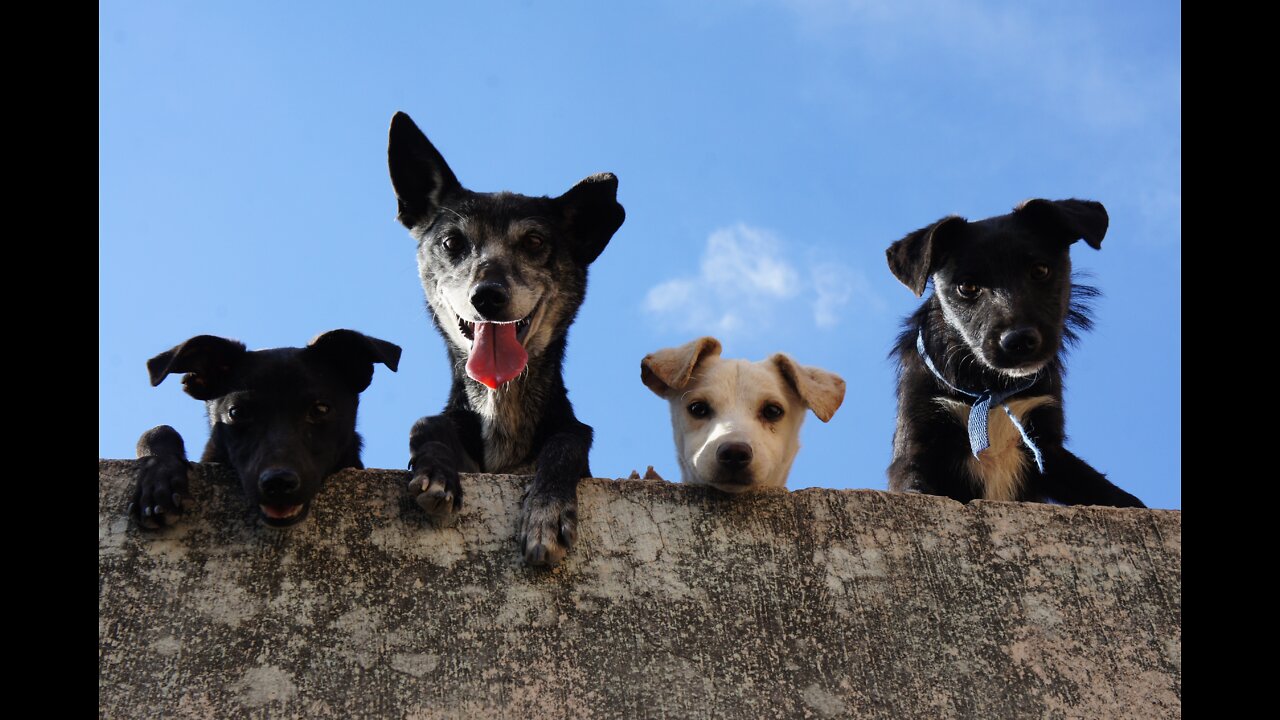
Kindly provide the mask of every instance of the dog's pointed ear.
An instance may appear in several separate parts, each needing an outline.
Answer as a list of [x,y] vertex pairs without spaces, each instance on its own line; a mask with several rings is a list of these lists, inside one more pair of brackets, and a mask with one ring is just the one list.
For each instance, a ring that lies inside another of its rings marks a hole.
[[707,358],[718,357],[721,351],[721,343],[715,337],[703,337],[678,347],[663,349],[645,356],[641,363],[641,378],[643,383],[658,396],[666,398],[682,390],[688,385],[698,365]]
[[388,166],[398,205],[397,220],[410,229],[431,218],[446,199],[461,191],[462,187],[442,156],[407,114],[398,111],[391,120],[388,145]]
[[800,365],[787,355],[777,352],[770,359],[784,379],[793,387],[804,402],[823,423],[828,422],[842,404],[846,388],[845,381],[836,374],[814,367]]
[[338,369],[347,383],[357,392],[363,392],[371,383],[374,371],[373,363],[382,363],[395,372],[402,352],[398,345],[362,334],[354,330],[340,329],[320,334],[308,344],[308,350],[322,355]]
[[1091,247],[1098,251],[1109,226],[1109,216],[1104,206],[1100,202],[1074,199],[1054,201],[1039,199],[1028,199],[1015,208],[1015,215],[1029,220],[1048,233],[1070,244],[1082,239]]
[[940,244],[948,234],[956,232],[967,224],[966,220],[959,216],[948,216],[931,225],[913,232],[892,244],[886,251],[889,266],[894,275],[918,297],[922,295],[934,268],[934,263],[939,255],[937,251]]
[[245,345],[237,341],[210,335],[202,335],[194,337],[175,347],[148,360],[147,366],[152,386],[158,386],[168,374],[185,373],[182,382],[185,392],[197,400],[208,400],[222,396],[230,390],[230,379],[235,371],[235,367],[246,351]]
[[598,257],[625,219],[625,211],[616,199],[618,180],[612,173],[601,173],[587,177],[576,184],[556,200],[563,209],[565,223],[573,240],[573,252],[575,259],[585,267]]

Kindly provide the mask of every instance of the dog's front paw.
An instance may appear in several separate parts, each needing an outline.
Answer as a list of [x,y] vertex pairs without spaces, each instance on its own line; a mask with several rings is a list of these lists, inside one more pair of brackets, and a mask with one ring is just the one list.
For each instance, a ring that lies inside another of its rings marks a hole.
[[456,513],[462,508],[462,491],[458,472],[451,463],[437,459],[430,459],[415,465],[413,475],[407,488],[417,504],[437,525],[450,525],[456,518]]
[[136,462],[138,467],[134,492],[128,511],[140,527],[147,529],[157,529],[177,523],[185,510],[190,507],[192,501],[188,493],[190,465],[185,459],[172,456],[159,455],[142,457]]
[[578,524],[576,500],[572,498],[559,498],[530,492],[525,499],[521,514],[521,524],[518,539],[527,563],[536,566],[554,566],[559,564],[576,541]]

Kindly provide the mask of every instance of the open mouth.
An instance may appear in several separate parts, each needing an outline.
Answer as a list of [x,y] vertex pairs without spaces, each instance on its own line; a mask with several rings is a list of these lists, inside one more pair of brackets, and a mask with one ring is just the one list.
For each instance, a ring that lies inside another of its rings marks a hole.
[[259,509],[264,522],[268,525],[278,527],[283,527],[295,524],[305,518],[308,507],[307,503],[293,505],[273,504],[260,504]]
[[[532,324],[532,319],[537,310],[536,306],[534,311],[524,318],[513,323],[491,323],[496,325],[514,324],[516,328],[516,339],[523,345],[526,339]],[[475,329],[477,324],[487,324],[467,321],[455,314],[460,332],[470,341],[475,342]]]
[[514,322],[468,321],[455,312],[460,333],[470,342],[469,354],[466,365],[466,371],[469,377],[491,389],[496,390],[518,377],[528,364],[528,355],[525,345],[540,317],[542,305],[538,303],[528,315]]

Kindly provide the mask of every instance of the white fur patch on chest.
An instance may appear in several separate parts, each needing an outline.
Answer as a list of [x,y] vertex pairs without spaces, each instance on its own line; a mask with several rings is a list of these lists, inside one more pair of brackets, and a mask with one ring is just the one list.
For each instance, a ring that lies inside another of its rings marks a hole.
[[[1027,454],[1023,449],[1021,436],[1002,406],[994,405],[989,412],[988,419],[989,447],[976,457],[968,456],[966,466],[971,480],[980,491],[980,497],[990,500],[1016,500],[1020,494],[1025,474],[1031,464]],[[1055,402],[1051,396],[1035,396],[1008,400],[1004,403],[1026,428],[1024,417],[1035,409]],[[967,402],[939,396],[936,401],[967,429],[971,405]]]

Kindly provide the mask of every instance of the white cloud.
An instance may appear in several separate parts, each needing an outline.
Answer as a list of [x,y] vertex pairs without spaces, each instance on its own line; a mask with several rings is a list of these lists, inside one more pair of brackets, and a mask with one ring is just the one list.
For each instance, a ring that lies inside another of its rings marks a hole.
[[799,275],[792,266],[780,257],[780,244],[776,236],[766,231],[740,223],[730,228],[721,228],[711,234],[701,263],[702,277],[723,295],[748,294],[754,297],[783,298],[794,296],[798,291]]
[[814,323],[818,328],[829,329],[839,325],[849,306],[856,300],[859,307],[868,308],[876,312],[885,312],[888,306],[873,290],[870,282],[862,271],[849,268],[839,263],[827,261],[811,263],[810,272],[815,297],[812,304]]
[[767,329],[780,318],[804,317],[804,305],[811,305],[814,325],[822,330],[836,327],[855,298],[882,309],[884,305],[870,290],[864,275],[835,262],[810,260],[803,271],[788,259],[801,254],[770,231],[740,223],[715,230],[708,236],[696,276],[668,279],[651,288],[643,301],[644,310],[662,324],[693,332],[721,337]]
[[839,323],[839,311],[853,298],[853,292],[840,267],[827,264],[814,267],[812,271],[813,285],[817,295],[813,305],[815,325],[821,328],[832,328]]

